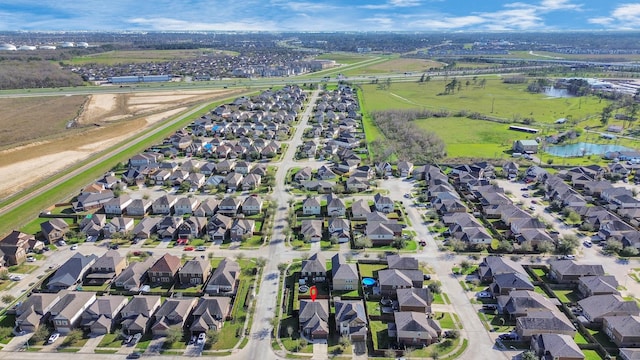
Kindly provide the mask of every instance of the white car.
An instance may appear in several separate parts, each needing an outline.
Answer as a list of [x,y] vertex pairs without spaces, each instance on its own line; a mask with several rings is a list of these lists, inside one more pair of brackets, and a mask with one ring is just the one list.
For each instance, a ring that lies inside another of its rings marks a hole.
[[29,262],[35,262],[36,260],[34,256],[27,256],[26,261]]
[[198,336],[196,343],[200,345],[204,344],[206,340],[206,334],[204,333],[200,333]]
[[492,296],[493,295],[489,292],[485,291],[482,291],[477,294],[478,299],[479,298],[491,298]]
[[49,343],[47,344],[51,344],[53,343],[59,338],[60,334],[58,333],[53,333],[49,338],[47,342]]
[[58,245],[63,246],[67,245],[65,244],[67,243],[63,240],[59,240],[58,243]]
[[11,277],[10,275],[10,280],[14,281],[18,281],[22,280],[22,277],[18,275],[12,275]]
[[70,248],[70,250],[76,250],[78,249],[78,245],[77,244],[73,244]]

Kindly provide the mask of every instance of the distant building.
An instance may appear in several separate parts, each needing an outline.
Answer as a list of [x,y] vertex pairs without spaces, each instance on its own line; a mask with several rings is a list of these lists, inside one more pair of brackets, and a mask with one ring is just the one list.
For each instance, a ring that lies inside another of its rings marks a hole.
[[140,76],[117,76],[108,78],[109,82],[113,84],[135,83],[150,82],[163,82],[172,80],[172,75],[142,75]]
[[516,140],[513,145],[513,151],[523,153],[534,154],[538,152],[538,142],[534,140]]

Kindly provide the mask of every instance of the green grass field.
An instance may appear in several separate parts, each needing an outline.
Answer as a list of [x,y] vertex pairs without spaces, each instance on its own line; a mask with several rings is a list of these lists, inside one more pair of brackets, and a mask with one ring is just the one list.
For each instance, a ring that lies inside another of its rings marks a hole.
[[75,64],[80,64],[95,63],[107,65],[112,65],[122,63],[162,62],[167,61],[187,59],[193,59],[206,54],[237,54],[230,51],[223,51],[211,49],[185,49],[181,50],[156,50],[134,51],[111,51],[89,55],[74,58],[68,63]]
[[364,61],[371,60],[375,58],[375,56],[362,54],[341,52],[333,52],[331,53],[327,53],[317,56],[317,59],[328,60],[333,60],[337,62],[335,63],[342,64],[352,64]]

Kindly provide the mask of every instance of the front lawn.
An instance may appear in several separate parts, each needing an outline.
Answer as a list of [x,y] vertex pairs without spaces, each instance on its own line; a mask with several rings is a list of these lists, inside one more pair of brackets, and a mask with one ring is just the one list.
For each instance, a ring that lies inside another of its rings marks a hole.
[[122,345],[122,340],[119,335],[120,334],[115,333],[113,334],[106,334],[101,341],[97,347],[100,348],[120,348]]

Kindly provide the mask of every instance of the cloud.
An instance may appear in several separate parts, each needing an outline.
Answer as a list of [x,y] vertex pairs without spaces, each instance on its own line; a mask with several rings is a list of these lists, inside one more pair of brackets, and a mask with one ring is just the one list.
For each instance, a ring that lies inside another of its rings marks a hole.
[[627,4],[623,4],[618,6],[612,10],[609,16],[596,17],[588,19],[588,23],[605,26],[605,27],[615,29],[636,29],[640,28],[640,3],[631,3]]
[[169,31],[190,30],[203,31],[216,31],[214,30],[225,31],[241,30],[248,31],[274,31],[278,30],[277,24],[263,19],[247,20],[235,22],[220,22],[208,23],[187,21],[169,18],[132,18],[127,20],[128,23],[147,29],[162,31],[164,30]]
[[421,5],[421,0],[389,0],[383,4],[370,4],[358,6],[361,8],[374,10],[383,9],[401,8],[412,7],[416,7]]

